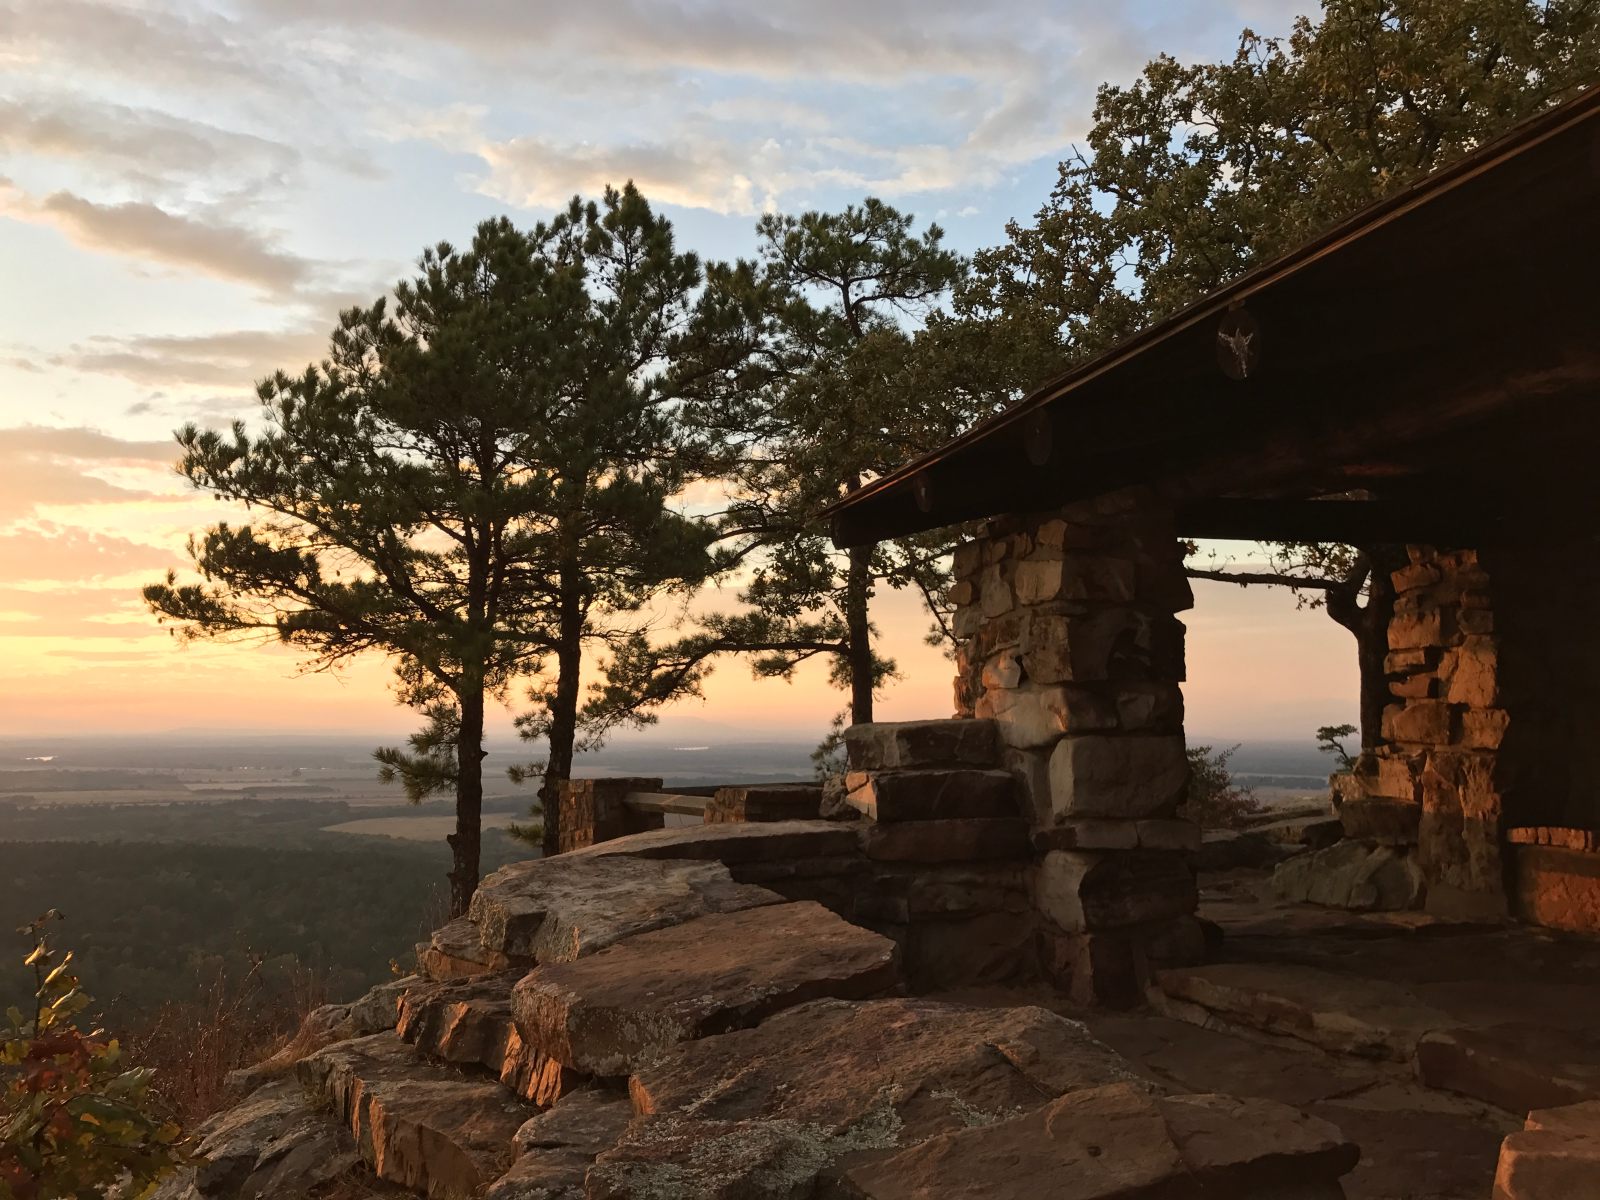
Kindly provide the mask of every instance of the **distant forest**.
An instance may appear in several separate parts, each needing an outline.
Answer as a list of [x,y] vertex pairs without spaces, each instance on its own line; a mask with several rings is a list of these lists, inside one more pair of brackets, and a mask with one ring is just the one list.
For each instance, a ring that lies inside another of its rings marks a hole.
[[[55,907],[67,918],[52,933],[58,945],[74,951],[78,973],[112,1029],[139,1027],[165,1003],[189,1001],[222,978],[237,987],[255,967],[268,992],[308,991],[337,1000],[351,999],[391,974],[391,960],[408,967],[415,944],[444,919],[448,852],[443,844],[320,832],[322,826],[357,815],[416,814],[415,808],[354,810],[346,804],[280,801],[169,805],[83,805],[13,808],[0,815],[0,935]],[[23,1003],[32,993],[32,978],[22,964],[23,940],[0,940],[0,1007]],[[487,869],[532,853],[493,829],[485,844]]]

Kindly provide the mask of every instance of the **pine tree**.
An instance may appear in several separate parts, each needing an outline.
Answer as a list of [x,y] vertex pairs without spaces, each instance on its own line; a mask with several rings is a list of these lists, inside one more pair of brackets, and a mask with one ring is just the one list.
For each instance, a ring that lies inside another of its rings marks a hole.
[[[219,524],[190,545],[201,582],[166,581],[143,592],[152,609],[191,638],[267,634],[306,653],[311,669],[330,669],[358,653],[381,653],[396,661],[397,696],[428,720],[408,750],[379,750],[383,776],[402,781],[412,799],[451,789],[457,801],[450,894],[454,913],[464,912],[478,880],[486,702],[504,700],[519,677],[534,677],[551,745],[546,789],[569,768],[585,625],[599,613],[636,611],[661,591],[697,585],[713,568],[709,529],[667,506],[692,470],[693,455],[678,456],[677,418],[656,380],[696,334],[688,298],[701,281],[698,261],[672,251],[670,231],[631,186],[522,232],[502,218],[484,222],[465,250],[442,244],[424,253],[417,276],[396,286],[393,308],[384,301],[343,313],[326,359],[294,377],[279,373],[260,384],[264,429],[252,435],[241,421],[227,434],[187,427],[179,432],[182,472],[196,487],[251,509],[250,525]],[[604,721],[642,719],[664,690],[628,690],[626,669],[605,690]],[[604,628],[626,665],[637,646],[624,630]],[[554,834],[554,806],[547,803],[547,839]]]
[[962,258],[943,247],[938,225],[913,233],[914,219],[873,198],[840,212],[764,217],[759,223],[760,259],[713,275],[711,292],[729,312],[743,313],[744,361],[720,394],[703,397],[696,416],[731,448],[730,500],[720,527],[750,569],[741,611],[711,617],[702,633],[678,645],[683,663],[724,651],[753,654],[757,674],[784,677],[809,658],[830,658],[834,683],[850,692],[849,715],[854,722],[872,721],[874,692],[894,666],[874,652],[870,604],[877,585],[920,589],[936,614],[942,594],[944,537],[936,535],[836,553],[815,520],[818,510],[877,475],[948,439],[981,414],[983,403],[942,380],[939,390],[921,388],[917,333],[965,270]]

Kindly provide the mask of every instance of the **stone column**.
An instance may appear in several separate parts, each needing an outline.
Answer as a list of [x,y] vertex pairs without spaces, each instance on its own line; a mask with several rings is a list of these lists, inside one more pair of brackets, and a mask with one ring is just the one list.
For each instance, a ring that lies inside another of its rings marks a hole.
[[641,814],[629,809],[622,800],[630,792],[659,792],[663,784],[661,778],[615,778],[575,779],[562,782],[560,789],[561,820],[560,829],[560,852],[565,852],[639,832],[662,828],[665,820],[661,813]]
[[1391,847],[1412,857],[1423,883],[1422,906],[1440,916],[1477,919],[1504,916],[1507,909],[1501,857],[1501,791],[1498,781],[1498,753],[1510,720],[1501,700],[1499,653],[1489,579],[1476,550],[1410,546],[1410,564],[1393,574],[1397,602],[1390,626],[1386,668],[1393,700],[1383,714],[1382,745],[1364,756],[1346,790],[1340,813],[1346,838]]
[[1003,762],[1024,780],[1039,853],[1034,893],[1041,918],[1041,966],[1081,1001],[1121,1005],[1138,1003],[1151,966],[1195,960],[1202,950],[1194,881],[1183,852],[1198,845],[1198,829],[1175,816],[1189,781],[1182,725],[1183,627],[1174,615],[1193,604],[1170,514],[1139,496],[1119,495],[1062,512],[994,522],[985,538],[961,549],[957,557],[958,713],[995,719],[1005,748]]

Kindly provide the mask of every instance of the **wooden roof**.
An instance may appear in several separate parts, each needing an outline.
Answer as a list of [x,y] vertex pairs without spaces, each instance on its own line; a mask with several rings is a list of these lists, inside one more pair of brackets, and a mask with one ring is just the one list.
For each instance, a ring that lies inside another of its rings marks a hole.
[[[1189,306],[1170,318],[1049,382],[1018,404],[939,449],[870,484],[828,509],[836,545],[847,547],[1000,513],[1039,511],[1134,485],[1152,487],[1180,512],[1180,531],[1193,536],[1334,540],[1444,541],[1469,536],[1547,491],[1564,489],[1581,507],[1600,496],[1593,460],[1600,429],[1600,87],[1596,87]],[[1342,493],[1362,495],[1360,505],[1314,499]],[[1231,349],[1250,337],[1246,371]]]

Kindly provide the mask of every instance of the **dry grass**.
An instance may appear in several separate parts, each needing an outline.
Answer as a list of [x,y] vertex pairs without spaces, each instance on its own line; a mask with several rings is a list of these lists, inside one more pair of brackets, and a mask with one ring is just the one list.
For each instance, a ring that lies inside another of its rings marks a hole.
[[149,1021],[126,1038],[131,1060],[156,1071],[153,1087],[188,1129],[228,1104],[227,1073],[255,1063],[273,1054],[293,1037],[307,1013],[325,1001],[321,980],[310,971],[295,971],[285,987],[267,988],[258,964],[240,980],[222,973],[202,982],[193,999],[165,1004]]

